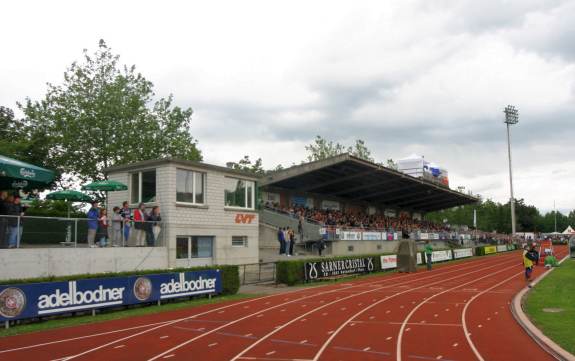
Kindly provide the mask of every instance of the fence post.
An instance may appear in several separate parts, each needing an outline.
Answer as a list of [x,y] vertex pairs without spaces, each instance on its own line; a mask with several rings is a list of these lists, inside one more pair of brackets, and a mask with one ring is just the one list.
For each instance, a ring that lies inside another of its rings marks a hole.
[[20,226],[21,216],[18,216],[17,219],[17,243],[16,248],[20,248]]
[[246,266],[244,263],[243,268],[243,280],[242,284],[245,285],[246,271]]
[[78,220],[76,217],[74,220],[74,247],[77,248],[77,224]]
[[[261,273],[262,263],[258,263],[258,281],[262,282],[261,281]],[[289,250],[288,251],[289,253]]]

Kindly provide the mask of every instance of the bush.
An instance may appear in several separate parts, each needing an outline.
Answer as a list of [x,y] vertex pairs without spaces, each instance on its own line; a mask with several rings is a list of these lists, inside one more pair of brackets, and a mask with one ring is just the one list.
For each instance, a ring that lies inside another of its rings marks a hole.
[[168,273],[186,272],[210,269],[220,269],[222,280],[222,295],[229,295],[237,293],[240,287],[239,272],[239,267],[234,265],[224,265],[222,266],[211,266],[187,268],[178,268],[166,270],[165,269],[157,270],[148,270],[113,273],[108,273],[88,274],[52,277],[48,277],[27,279],[21,279],[0,281],[0,285],[34,283],[49,282],[70,281],[75,280],[99,278],[109,278],[149,274]]
[[374,272],[382,272],[381,267],[380,256],[386,254],[367,254],[369,255],[346,256],[342,256],[326,258],[319,258],[300,260],[280,261],[276,263],[276,282],[285,284],[291,286],[296,284],[305,282],[305,263],[310,262],[317,262],[339,260],[346,259],[374,257]]

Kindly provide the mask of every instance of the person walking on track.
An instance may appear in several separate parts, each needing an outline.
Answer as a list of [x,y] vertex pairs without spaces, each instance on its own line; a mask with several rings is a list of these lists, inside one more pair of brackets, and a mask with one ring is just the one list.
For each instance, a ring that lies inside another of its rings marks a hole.
[[426,261],[427,269],[429,272],[432,268],[432,257],[433,249],[428,239],[425,243],[424,251],[426,256]]
[[531,276],[533,268],[534,262],[536,259],[536,254],[535,247],[533,246],[528,250],[526,246],[525,249],[523,253],[523,262],[525,269],[525,280],[528,282],[532,281],[531,280]]

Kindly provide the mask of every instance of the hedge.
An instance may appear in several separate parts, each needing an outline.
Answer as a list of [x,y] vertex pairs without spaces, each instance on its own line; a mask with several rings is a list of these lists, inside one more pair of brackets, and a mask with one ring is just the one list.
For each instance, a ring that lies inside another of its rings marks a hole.
[[229,295],[236,294],[240,288],[239,267],[235,265],[223,265],[221,266],[209,266],[186,268],[162,269],[135,271],[112,273],[104,273],[86,274],[63,276],[52,276],[39,278],[19,279],[0,281],[0,285],[20,284],[31,283],[52,282],[67,281],[98,278],[109,278],[129,276],[140,275],[166,273],[170,273],[185,272],[210,269],[220,269],[222,280],[222,295]]

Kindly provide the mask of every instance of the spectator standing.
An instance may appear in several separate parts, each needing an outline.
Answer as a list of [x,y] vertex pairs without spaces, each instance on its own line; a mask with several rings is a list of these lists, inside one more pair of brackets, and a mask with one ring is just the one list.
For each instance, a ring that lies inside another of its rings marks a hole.
[[427,270],[430,271],[432,268],[432,257],[433,249],[429,241],[430,240],[426,240],[424,250],[426,257]]
[[278,241],[280,243],[280,247],[279,254],[282,255],[285,253],[285,238],[283,230],[280,226],[277,233]]
[[9,196],[7,199],[8,215],[13,216],[8,218],[8,248],[14,248],[18,247],[20,235],[21,222],[21,218],[19,218],[23,216],[22,208],[20,204],[20,196]]
[[151,247],[155,246],[158,238],[158,236],[161,230],[159,221],[161,221],[160,210],[159,206],[154,206],[151,211],[148,217],[147,216],[147,221],[146,225],[147,235],[146,240],[147,246]]
[[118,247],[122,245],[122,229],[123,217],[120,211],[122,210],[118,207],[116,205],[113,209],[112,224],[112,247]]
[[293,251],[295,240],[295,233],[293,229],[289,229],[289,233],[288,231],[289,237],[289,242],[290,240],[289,247],[289,256],[293,256]]
[[98,202],[94,200],[91,204],[91,207],[87,214],[88,222],[87,220],[88,226],[88,231],[87,238],[88,246],[92,248],[96,247],[95,242],[96,235],[98,227],[99,218],[100,218],[98,207]]
[[130,223],[132,219],[132,213],[127,200],[122,203],[122,207],[120,211],[120,215],[122,218],[123,233],[124,239],[124,244],[128,244],[130,233]]
[[291,239],[290,237],[291,231],[290,227],[288,227],[284,229],[285,247],[285,253],[288,257],[292,256],[290,254],[290,248],[292,248],[291,243]]
[[304,235],[303,227],[303,223],[304,219],[302,215],[300,215],[298,222],[298,233],[300,241],[303,241],[304,239],[303,235]]
[[100,247],[106,247],[108,242],[108,221],[107,217],[106,210],[102,208],[99,212],[97,235]]
[[146,238],[146,225],[145,220],[146,222],[147,215],[145,211],[145,203],[140,203],[138,207],[134,212],[133,216],[134,220],[134,229],[136,242],[136,246],[144,246],[144,242]]

